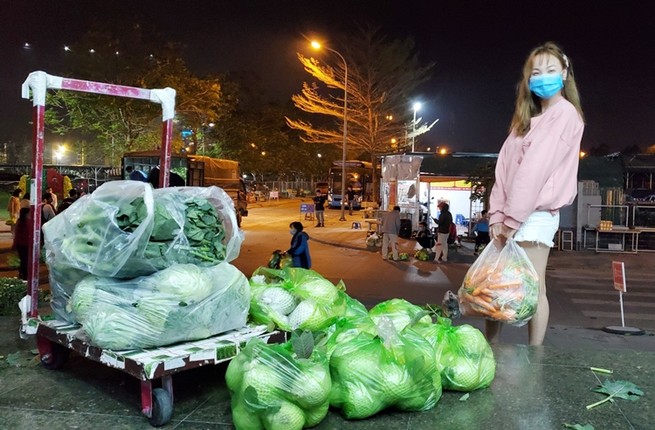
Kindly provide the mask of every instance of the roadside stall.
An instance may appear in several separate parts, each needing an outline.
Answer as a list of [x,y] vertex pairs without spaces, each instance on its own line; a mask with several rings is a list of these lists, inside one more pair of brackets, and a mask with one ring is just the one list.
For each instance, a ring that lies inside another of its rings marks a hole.
[[[22,313],[21,336],[35,335],[42,365],[50,370],[62,367],[72,349],[84,357],[130,374],[141,380],[141,410],[153,426],[163,425],[171,419],[173,412],[173,392],[172,375],[181,371],[230,360],[248,340],[257,337],[267,341],[271,334],[264,326],[246,326],[250,294],[247,278],[229,263],[238,256],[243,236],[237,225],[232,200],[222,189],[193,187],[168,188],[171,162],[171,142],[175,104],[175,89],[146,89],[58,77],[38,70],[30,74],[22,87],[23,98],[33,98],[34,139],[30,190],[31,238],[28,268],[28,293],[19,304]],[[157,191],[140,181],[116,181],[104,184],[91,194],[81,197],[64,212],[46,223],[42,234],[40,197],[42,189],[46,92],[51,89],[74,91],[150,101],[162,105],[161,172]],[[49,270],[53,315],[40,316],[38,311],[39,269],[42,235]],[[153,389],[153,381],[158,381],[158,387]]]
[[401,217],[410,220],[412,230],[416,230],[418,226],[420,209],[419,204],[419,186],[420,188],[419,176],[423,157],[419,155],[391,155],[382,157],[381,168],[381,192],[382,210],[387,211],[392,210],[397,204],[401,209]]

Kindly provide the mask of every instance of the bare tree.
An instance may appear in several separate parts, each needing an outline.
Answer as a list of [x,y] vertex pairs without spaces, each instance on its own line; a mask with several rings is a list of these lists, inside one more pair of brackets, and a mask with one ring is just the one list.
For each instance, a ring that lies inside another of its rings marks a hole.
[[[433,64],[421,65],[412,39],[388,41],[377,29],[360,29],[358,36],[350,38],[344,49],[339,48],[347,64],[348,75],[347,132],[347,147],[350,152],[366,153],[375,167],[377,154],[391,152],[393,139],[398,141],[404,138],[410,119],[409,99],[418,86],[427,80]],[[291,96],[295,106],[306,112],[332,118],[328,123],[322,118],[312,122],[287,117],[287,123],[291,128],[302,131],[302,140],[308,143],[341,145],[343,141],[343,102],[345,75],[345,68],[342,61],[320,61],[314,58],[309,58],[299,53],[299,60],[309,74],[321,83],[303,83],[302,93]],[[377,173],[374,177],[374,193],[377,188]],[[322,121],[324,125],[316,125]]]

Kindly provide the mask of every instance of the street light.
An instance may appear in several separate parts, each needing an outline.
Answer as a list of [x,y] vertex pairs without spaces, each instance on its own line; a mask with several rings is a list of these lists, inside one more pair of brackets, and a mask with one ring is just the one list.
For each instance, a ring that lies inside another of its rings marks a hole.
[[65,150],[66,152],[66,147],[63,145],[59,145],[59,146],[55,151],[54,149],[53,153],[55,160],[55,164],[58,165],[59,165],[60,160],[64,154]]
[[413,124],[412,133],[412,152],[414,152],[415,148],[415,144],[416,124],[416,117],[417,111],[421,109],[422,105],[420,102],[415,102],[413,105],[413,119],[412,126]]
[[[344,204],[345,196],[346,166],[347,132],[347,98],[348,70],[345,58],[337,51],[328,47],[324,47],[329,51],[335,53],[342,60],[344,67],[344,95],[343,118],[343,134],[342,157],[341,190],[341,212],[340,221],[346,221],[345,214],[345,202]],[[312,41],[311,46],[317,50],[322,48],[321,44],[316,41]]]

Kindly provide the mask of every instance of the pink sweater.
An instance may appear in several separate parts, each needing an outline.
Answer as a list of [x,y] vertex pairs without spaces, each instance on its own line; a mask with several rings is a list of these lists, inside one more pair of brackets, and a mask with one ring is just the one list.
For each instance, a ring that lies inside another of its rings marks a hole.
[[496,181],[490,196],[490,224],[502,223],[517,230],[533,211],[549,211],[554,214],[561,208],[572,203],[577,193],[577,176],[580,146],[584,128],[584,123],[574,106],[565,98],[550,107],[542,114],[531,119],[530,129],[525,136],[518,136],[512,131],[501,148],[495,171]]

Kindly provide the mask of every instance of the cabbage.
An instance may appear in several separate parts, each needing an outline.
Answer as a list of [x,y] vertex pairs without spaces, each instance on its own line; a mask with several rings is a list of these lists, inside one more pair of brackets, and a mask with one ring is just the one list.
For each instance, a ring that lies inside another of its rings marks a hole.
[[268,345],[259,339],[252,339],[229,364],[226,373],[226,382],[232,397],[232,419],[237,429],[278,429],[282,430],[299,429],[318,425],[328,413],[330,392],[332,387],[330,369],[325,354],[313,346],[313,337],[308,331],[301,334],[294,332],[289,343]]
[[381,318],[385,317],[390,319],[397,331],[401,331],[406,327],[411,324],[417,323],[422,324],[432,324],[432,319],[424,309],[403,299],[393,299],[380,303],[370,310],[369,314],[373,321],[378,324]]
[[152,275],[128,280],[88,276],[76,285],[71,301],[71,307],[77,322],[81,324],[94,345],[108,349],[145,348],[165,345],[181,341],[201,339],[245,325],[250,301],[250,291],[247,279],[238,269],[228,263],[222,263],[216,266],[201,268],[190,264],[176,265]]
[[434,346],[436,365],[441,375],[444,389],[459,391],[471,391],[489,386],[495,377],[495,361],[492,350],[481,331],[469,325],[452,326],[450,319],[438,317],[438,323],[427,326],[418,326],[414,328]]
[[396,332],[392,323],[386,320],[377,326],[380,336],[366,332],[356,333],[356,328],[347,322],[340,324],[328,345],[335,345],[330,358],[330,370],[332,377],[332,391],[330,397],[331,406],[340,408],[347,419],[364,419],[390,406],[409,411],[421,411],[431,409],[441,397],[441,379],[434,360],[434,350],[430,344],[418,334],[409,329],[404,330],[400,333]]
[[[344,316],[348,305],[342,281],[337,286],[314,271],[300,268],[272,269],[260,266],[253,274],[250,280],[250,285],[253,291],[250,310],[250,317],[253,322],[260,324],[267,324],[274,323],[280,330],[289,331],[300,329],[314,331],[325,329],[336,322],[338,318]],[[354,302],[350,303],[352,312],[359,313],[360,309]]]

